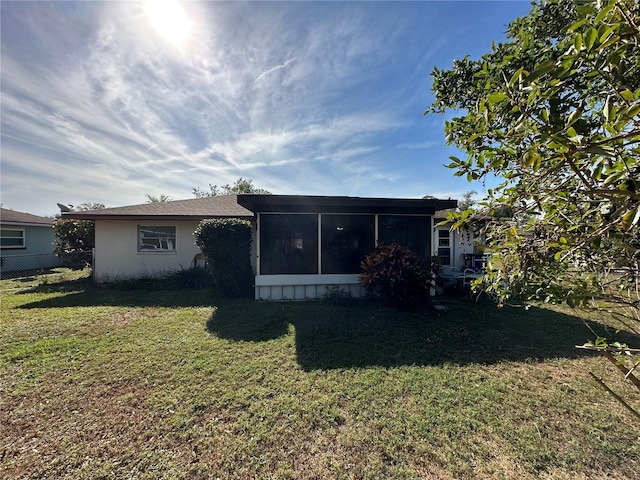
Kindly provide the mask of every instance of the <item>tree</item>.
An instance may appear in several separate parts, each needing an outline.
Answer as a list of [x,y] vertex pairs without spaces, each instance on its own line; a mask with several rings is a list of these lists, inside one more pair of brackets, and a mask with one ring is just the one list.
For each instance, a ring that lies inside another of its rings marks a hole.
[[253,184],[253,180],[240,177],[232,186],[228,184],[221,186],[209,184],[210,191],[203,190],[199,187],[193,188],[192,192],[195,197],[198,198],[208,197],[221,195],[240,194],[271,194],[271,192],[254,186]]
[[477,203],[472,197],[478,193],[474,190],[469,190],[462,195],[462,200],[458,201],[458,206],[459,210],[464,211],[470,209]]
[[167,195],[162,194],[157,196],[149,194],[146,194],[147,199],[148,199],[146,203],[160,203],[165,202],[172,201],[172,198],[171,198]]
[[[67,265],[73,268],[82,268],[90,262],[91,256],[91,251],[95,245],[95,226],[93,221],[89,220],[82,220],[60,219],[60,218],[55,221],[53,226],[56,238],[55,243],[55,253],[61,257]],[[73,211],[84,211],[105,208],[105,205],[100,203],[83,203],[75,207],[68,208]]]
[[[640,335],[640,5],[632,0],[610,0],[580,3],[569,0],[552,0],[535,2],[529,14],[510,23],[507,42],[493,45],[491,51],[478,60],[458,59],[448,71],[435,68],[432,74],[435,99],[426,114],[460,111],[460,115],[445,122],[446,141],[466,154],[466,158],[451,157],[449,167],[455,170],[455,175],[478,181],[494,174],[505,181],[490,193],[485,206],[503,205],[512,209],[513,218],[492,222],[487,232],[496,255],[487,276],[488,288],[501,303],[538,301],[555,302],[609,312],[628,330]],[[600,337],[594,340],[600,350],[619,350]],[[473,215],[458,214],[456,228],[473,219]]]

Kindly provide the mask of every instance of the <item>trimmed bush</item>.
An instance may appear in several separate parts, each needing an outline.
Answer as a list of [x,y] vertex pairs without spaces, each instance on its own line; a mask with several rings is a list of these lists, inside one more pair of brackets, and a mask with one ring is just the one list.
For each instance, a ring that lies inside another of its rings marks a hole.
[[370,297],[401,308],[410,308],[427,302],[429,298],[432,276],[429,262],[419,257],[407,247],[394,243],[388,244],[379,243],[374,252],[366,257],[361,263],[360,283],[366,288]]
[[251,250],[251,222],[234,218],[214,219],[203,220],[195,231],[196,243],[208,260],[208,267],[211,271],[216,290],[222,297],[231,298],[252,297],[254,278],[250,260]]

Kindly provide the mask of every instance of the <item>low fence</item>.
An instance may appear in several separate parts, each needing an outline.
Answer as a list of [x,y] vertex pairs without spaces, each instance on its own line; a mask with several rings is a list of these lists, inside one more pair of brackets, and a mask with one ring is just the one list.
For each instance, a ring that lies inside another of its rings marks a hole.
[[54,253],[46,254],[0,254],[0,278],[12,278],[40,273],[44,271],[58,267],[67,267],[75,269],[80,269],[93,265],[93,251],[80,251],[60,256]]

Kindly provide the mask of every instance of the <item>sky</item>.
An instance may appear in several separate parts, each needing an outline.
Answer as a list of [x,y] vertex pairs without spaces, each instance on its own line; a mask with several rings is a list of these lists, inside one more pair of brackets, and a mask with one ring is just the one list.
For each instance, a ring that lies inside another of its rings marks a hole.
[[57,214],[57,203],[76,205],[87,202],[116,206],[146,203],[146,194],[180,199],[193,198],[192,189],[233,183],[239,177],[253,179],[254,185],[277,194],[340,195],[369,197],[420,198],[426,195],[457,199],[473,188],[480,197],[489,185],[469,183],[444,166],[457,151],[445,144],[443,115],[423,115],[433,99],[430,74],[434,67],[450,68],[455,58],[478,58],[490,50],[492,40],[503,41],[507,23],[529,12],[529,1],[314,2],[14,2],[0,1],[1,64],[0,201],[4,207],[39,215]]

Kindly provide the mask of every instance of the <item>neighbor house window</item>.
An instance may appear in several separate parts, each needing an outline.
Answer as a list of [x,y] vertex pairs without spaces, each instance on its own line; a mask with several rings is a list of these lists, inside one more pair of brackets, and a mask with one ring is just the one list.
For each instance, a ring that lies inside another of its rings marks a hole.
[[379,215],[379,227],[378,240],[383,243],[388,244],[395,242],[401,245],[409,247],[413,252],[424,258],[430,257],[431,253],[431,224],[429,216],[385,215]]
[[360,264],[363,259],[374,250],[375,238],[375,215],[335,214],[323,214],[321,218],[322,231],[321,268],[322,274],[345,274],[360,273]]
[[260,274],[265,275],[290,274],[318,274],[318,218],[316,214],[260,214]]
[[176,251],[176,226],[154,226],[138,225],[138,251]]
[[0,247],[8,249],[13,248],[26,248],[25,239],[25,229],[0,229]]

